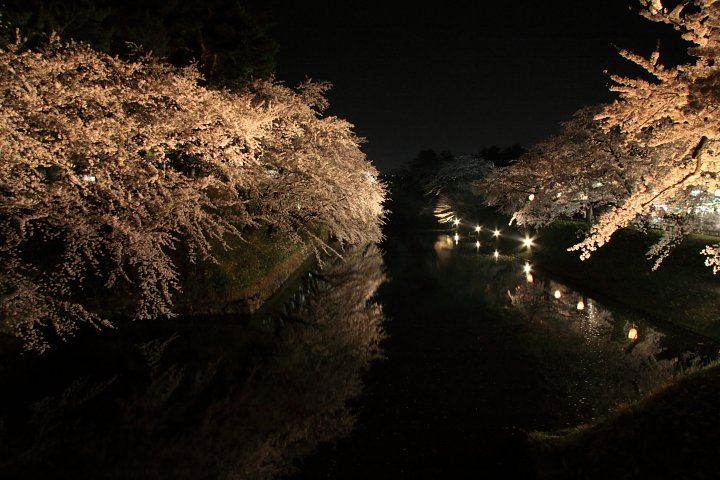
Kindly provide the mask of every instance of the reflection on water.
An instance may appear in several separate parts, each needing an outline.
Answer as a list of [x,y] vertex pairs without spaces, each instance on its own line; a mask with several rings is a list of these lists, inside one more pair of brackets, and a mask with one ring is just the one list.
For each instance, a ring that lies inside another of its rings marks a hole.
[[[664,334],[641,319],[627,313],[613,312],[592,299],[585,297],[563,285],[551,280],[541,280],[534,283],[521,283],[507,292],[510,305],[530,321],[540,325],[553,343],[563,343],[563,350],[570,353],[569,357],[573,360],[560,375],[552,375],[551,381],[555,382],[574,401],[596,414],[606,411],[619,402],[626,402],[658,388],[696,364],[700,357],[692,351],[680,356],[663,356],[666,350],[662,343]],[[638,335],[633,339],[628,338],[631,330]],[[593,379],[590,383],[577,379]]]
[[521,319],[525,324],[523,344],[516,347],[533,353],[548,391],[548,402],[559,406],[566,402],[570,407],[563,423],[570,424],[591,419],[655,390],[706,361],[718,350],[709,343],[705,348],[702,340],[687,332],[675,331],[671,334],[634,313],[607,307],[595,300],[556,281],[544,277],[527,262],[507,257],[499,263],[492,247],[479,252],[472,237],[458,245],[444,234],[438,236],[434,244],[438,269],[453,270],[455,279],[460,277],[460,268],[473,268],[471,293],[480,297],[493,309]]
[[28,358],[15,369],[1,368],[4,393],[0,402],[0,478],[14,478],[70,478],[142,478],[203,479],[230,478],[265,479],[288,471],[295,460],[311,452],[318,443],[347,434],[355,421],[347,402],[361,391],[361,376],[371,361],[380,357],[379,343],[382,338],[382,309],[373,299],[374,292],[384,280],[381,255],[375,246],[346,252],[345,261],[334,263],[313,274],[287,305],[283,314],[250,327],[246,321],[224,319],[191,324],[179,321],[171,331],[159,325],[140,326],[87,342],[87,346],[53,352],[40,358]]

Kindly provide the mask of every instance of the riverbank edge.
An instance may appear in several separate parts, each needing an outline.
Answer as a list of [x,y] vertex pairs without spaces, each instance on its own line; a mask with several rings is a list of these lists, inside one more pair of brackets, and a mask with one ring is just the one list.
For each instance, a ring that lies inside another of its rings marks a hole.
[[[591,422],[558,431],[534,431],[527,434],[528,449],[539,480],[626,478],[682,478],[689,465],[693,465],[692,472],[700,472],[700,477],[716,472],[717,466],[711,451],[720,449],[720,416],[717,409],[717,400],[720,396],[720,358],[708,365],[692,371],[640,400],[623,406]],[[631,265],[633,259],[620,257],[619,261],[611,262],[611,258],[647,234],[629,228],[619,234],[619,242],[609,244],[594,254],[590,261],[580,262],[576,253],[566,251],[583,222],[561,221],[539,230],[536,235],[547,242],[542,249],[531,257],[541,271],[571,286],[596,295],[598,299],[639,313],[654,321],[666,322],[719,341],[718,321],[700,317],[717,308],[720,300],[710,298],[711,286],[705,290],[695,291],[704,278],[710,278],[707,271],[689,264],[691,254],[700,258],[697,247],[711,239],[700,235],[692,236],[668,258],[666,271],[650,272],[651,263],[642,255]],[[670,277],[677,283],[688,282],[686,291],[675,291],[679,297],[669,309],[667,301],[657,301],[678,286],[674,284],[663,288],[662,283]],[[641,291],[656,292],[646,301],[636,301]],[[639,264],[646,268],[624,278],[620,278]],[[646,245],[639,245],[631,255],[641,254]],[[680,276],[680,265],[693,273]],[[678,314],[680,308],[690,308],[684,315]],[[650,238],[659,236],[661,232],[649,232]]]
[[712,478],[717,472],[717,454],[720,447],[720,415],[717,408],[717,400],[720,396],[720,359],[669,384],[639,401],[621,407],[615,411],[592,422],[567,429],[549,432],[532,431],[527,434],[528,447],[539,480],[628,478]]
[[[311,270],[315,264],[316,254],[315,249],[311,243],[303,242],[294,249],[288,252],[267,268],[262,274],[255,277],[249,282],[240,282],[230,279],[223,285],[213,288],[213,282],[203,283],[203,277],[197,279],[190,277],[189,280],[196,283],[192,293],[188,295],[180,294],[176,305],[176,312],[181,316],[228,315],[252,315],[256,313],[274,296],[281,293],[284,288],[305,272]],[[234,267],[221,263],[214,268],[221,270]]]
[[[270,237],[259,231],[244,239],[234,239],[231,249],[218,248],[217,262],[203,261],[187,262],[179,267],[180,277],[183,281],[180,292],[174,295],[173,313],[186,320],[216,317],[239,316],[248,320],[261,311],[270,309],[285,298],[284,292],[291,289],[302,276],[317,267],[318,247],[313,243],[321,239],[327,244],[330,236],[322,232],[315,238],[307,236],[291,241],[278,237]],[[127,322],[131,322],[132,310],[131,297],[121,293],[112,292],[92,299],[92,305],[96,313],[110,321],[114,328],[122,328]],[[16,336],[6,332],[0,332],[0,352],[4,354],[23,351],[22,340]]]

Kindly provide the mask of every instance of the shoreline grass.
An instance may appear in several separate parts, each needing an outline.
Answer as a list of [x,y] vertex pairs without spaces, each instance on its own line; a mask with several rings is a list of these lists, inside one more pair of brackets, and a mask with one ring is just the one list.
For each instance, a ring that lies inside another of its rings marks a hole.
[[659,478],[708,479],[717,477],[720,460],[720,411],[717,404],[720,392],[720,361],[716,361],[646,397],[592,423],[557,432],[532,432],[528,434],[529,451],[534,460],[538,479],[641,479]]

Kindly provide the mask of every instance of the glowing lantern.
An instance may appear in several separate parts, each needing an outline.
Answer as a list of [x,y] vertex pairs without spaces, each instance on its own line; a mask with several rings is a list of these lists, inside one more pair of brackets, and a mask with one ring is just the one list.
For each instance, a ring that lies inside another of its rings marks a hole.
[[577,310],[581,311],[584,310],[585,306],[585,305],[582,299],[580,299],[577,304],[576,306]]
[[560,290],[555,290],[553,295],[555,299],[560,299],[562,295],[562,294]]
[[638,336],[638,332],[637,328],[633,325],[628,332],[628,339],[632,341],[633,341],[637,340]]

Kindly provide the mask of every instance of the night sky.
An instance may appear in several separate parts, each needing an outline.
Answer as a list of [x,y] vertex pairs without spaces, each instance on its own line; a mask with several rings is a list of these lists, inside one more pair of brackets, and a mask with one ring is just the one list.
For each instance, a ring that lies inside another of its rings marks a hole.
[[276,77],[291,86],[307,78],[332,82],[329,114],[345,118],[355,125],[357,133],[368,141],[362,149],[380,170],[387,171],[415,157],[422,149],[447,150],[457,155],[472,154],[489,145],[507,146],[518,143],[526,147],[557,131],[559,124],[582,106],[612,100],[606,70],[612,73],[636,73],[635,67],[619,57],[617,47],[648,55],[662,37],[665,51],[680,50],[671,40],[679,38],[670,27],[650,22],[631,9],[639,6],[638,0],[556,1],[434,2],[428,5],[354,1],[289,2],[281,1],[263,2],[274,22],[272,37],[280,44]]

